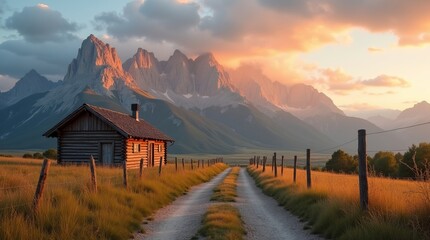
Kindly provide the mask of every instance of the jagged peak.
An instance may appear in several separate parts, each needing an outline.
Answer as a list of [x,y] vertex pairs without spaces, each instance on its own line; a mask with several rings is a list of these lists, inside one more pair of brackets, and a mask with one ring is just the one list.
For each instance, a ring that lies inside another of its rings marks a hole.
[[414,108],[417,107],[425,107],[430,105],[427,101],[421,101],[421,102],[414,104]]
[[177,59],[177,58],[181,59],[188,60],[188,58],[185,54],[180,51],[181,50],[176,49],[173,54],[170,58],[170,59],[174,58],[172,59]]
[[45,77],[39,74],[35,69],[32,69],[24,75],[17,83],[22,84],[22,82],[33,81],[39,81],[41,80],[47,82],[52,82]]
[[35,69],[31,69],[30,71],[25,74],[25,76],[37,75],[40,76],[40,75]]
[[102,45],[106,45],[106,44],[94,35],[92,34],[91,34],[82,42],[86,43],[84,42],[91,42],[95,44]]
[[204,53],[198,56],[195,60],[195,62],[206,62],[210,64],[211,65],[220,65],[215,58],[213,54],[214,53],[208,52],[206,53]]

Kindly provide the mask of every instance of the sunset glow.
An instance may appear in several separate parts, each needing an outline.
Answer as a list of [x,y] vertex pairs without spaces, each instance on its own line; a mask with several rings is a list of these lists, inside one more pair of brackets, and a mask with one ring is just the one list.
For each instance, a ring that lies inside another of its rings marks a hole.
[[[42,74],[55,81],[61,79],[65,72],[69,61],[75,54],[81,40],[93,33],[108,42],[117,49],[123,61],[129,57],[140,47],[153,51],[158,58],[165,59],[177,48],[191,56],[206,52],[213,52],[220,63],[229,68],[235,68],[243,64],[258,66],[272,80],[289,84],[301,82],[311,85],[325,93],[345,111],[356,111],[387,108],[394,109],[404,109],[419,101],[430,100],[425,90],[429,87],[430,71],[427,66],[430,62],[430,17],[427,12],[430,2],[420,1],[413,4],[403,0],[363,1],[318,1],[314,0],[298,1],[254,0],[223,1],[181,0],[143,1],[137,0],[124,3],[112,0],[101,3],[80,1],[71,3],[52,1],[4,1],[0,2],[1,21],[5,27],[0,36],[0,57],[10,59],[10,63],[0,63],[0,90],[4,91],[12,87],[10,79],[18,79],[31,68],[37,68]],[[62,49],[52,53],[50,49]],[[26,51],[22,51],[24,44]]]

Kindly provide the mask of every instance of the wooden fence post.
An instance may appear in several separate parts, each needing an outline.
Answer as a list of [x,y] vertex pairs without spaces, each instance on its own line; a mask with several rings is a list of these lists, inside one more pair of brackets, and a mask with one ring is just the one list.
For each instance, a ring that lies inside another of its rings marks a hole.
[[175,156],[175,170],[177,173],[178,169],[177,156],[176,158]]
[[282,154],[281,161],[281,176],[283,176],[284,168],[284,157]]
[[139,178],[142,178],[143,174],[143,165],[144,161],[142,157],[140,160],[139,173]]
[[362,210],[367,210],[368,208],[368,189],[367,168],[367,163],[366,142],[366,131],[365,129],[362,129],[358,130],[358,144],[359,176],[359,180],[360,202],[360,206]]
[[184,171],[185,169],[185,162],[183,157],[182,159],[182,165]]
[[275,152],[273,157],[274,169],[274,175],[276,179],[277,176],[277,161],[276,152]]
[[163,164],[162,159],[162,157],[160,157],[159,166],[159,176],[161,175],[162,167],[162,162]]
[[210,164],[210,159],[208,159],[207,161],[207,165],[209,168]]
[[257,160],[257,170],[259,167],[259,163],[260,157],[258,155]]
[[263,167],[262,172],[265,172],[266,161],[266,157],[264,155],[263,158]]
[[90,165],[89,163],[90,167],[91,177],[92,189],[96,194],[97,192],[97,185],[96,170],[95,161],[92,155],[90,157]]
[[33,202],[33,208],[34,212],[37,212],[38,208],[39,208],[40,200],[43,194],[44,186],[45,188],[45,183],[48,173],[50,165],[50,160],[45,158],[43,162],[42,167],[40,174],[38,183],[34,197]]
[[200,168],[200,160],[198,160],[198,163],[197,168]]
[[192,171],[193,169],[193,160],[192,158],[190,162],[191,168]]
[[297,161],[297,157],[295,154],[294,158],[293,171],[293,182],[296,183],[296,175]]
[[123,163],[123,183],[126,188],[128,187],[128,182],[127,169],[127,165],[125,160]]
[[306,168],[307,184],[307,188],[310,189],[312,184],[311,183],[311,173],[310,156],[310,149],[307,149],[306,152]]

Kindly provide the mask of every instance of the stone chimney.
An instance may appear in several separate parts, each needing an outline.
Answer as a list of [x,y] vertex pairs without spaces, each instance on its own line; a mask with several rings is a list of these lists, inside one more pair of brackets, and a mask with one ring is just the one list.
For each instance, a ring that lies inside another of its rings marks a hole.
[[135,104],[131,104],[132,116],[136,121],[139,121],[139,106],[136,102]]

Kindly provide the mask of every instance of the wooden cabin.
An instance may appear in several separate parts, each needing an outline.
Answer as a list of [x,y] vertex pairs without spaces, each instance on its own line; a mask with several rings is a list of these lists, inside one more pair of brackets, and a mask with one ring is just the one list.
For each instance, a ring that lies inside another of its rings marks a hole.
[[139,119],[138,104],[132,104],[132,115],[130,115],[87,104],[81,106],[45,133],[42,136],[57,138],[58,164],[74,164],[87,163],[92,155],[98,165],[124,165],[124,160],[128,169],[139,168],[142,157],[144,162],[144,167],[158,166],[162,156],[163,161],[167,158],[167,147],[168,143],[174,143],[173,139],[143,120]]

